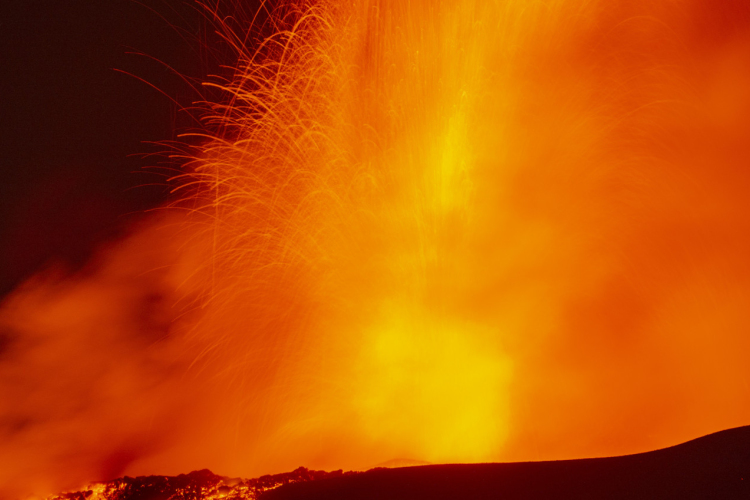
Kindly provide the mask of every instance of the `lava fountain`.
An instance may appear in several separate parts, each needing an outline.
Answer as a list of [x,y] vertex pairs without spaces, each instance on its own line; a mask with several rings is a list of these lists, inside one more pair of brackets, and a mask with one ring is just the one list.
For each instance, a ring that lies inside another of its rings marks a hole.
[[[14,466],[12,478],[50,478],[58,457],[74,457],[69,466],[85,475],[172,473],[207,467],[224,474],[245,476],[297,468],[363,468],[394,458],[455,462],[557,459],[622,454],[666,446],[720,429],[746,424],[750,418],[750,378],[747,367],[750,285],[750,174],[750,8],[744,1],[636,1],[323,0],[281,3],[263,25],[237,22],[217,6],[206,11],[237,59],[231,75],[205,83],[206,93],[220,97],[202,105],[201,126],[174,149],[185,169],[174,181],[178,198],[159,221],[103,255],[97,272],[63,282],[36,279],[5,302],[2,320],[31,344],[18,358],[41,368],[60,365],[49,345],[90,346],[97,357],[51,381],[49,372],[32,386],[41,399],[21,407],[37,413],[61,391],[96,393],[82,411],[73,404],[57,418],[18,429],[1,460],[22,446],[31,465]],[[144,335],[129,304],[142,302],[143,291],[158,289],[160,320]],[[9,394],[11,375],[27,381],[17,362],[3,364],[3,391]],[[102,314],[77,314],[85,300],[103,301]],[[106,383],[87,383],[88,369],[110,375]],[[88,443],[81,455],[72,453],[71,435]],[[111,432],[118,443],[100,443]]]

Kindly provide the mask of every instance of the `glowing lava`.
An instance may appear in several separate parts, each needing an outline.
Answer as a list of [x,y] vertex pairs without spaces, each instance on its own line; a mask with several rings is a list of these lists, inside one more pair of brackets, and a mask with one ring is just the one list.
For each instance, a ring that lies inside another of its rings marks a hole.
[[175,437],[152,448],[137,446],[125,470],[130,474],[171,474],[207,467],[222,474],[248,476],[306,467],[329,469],[365,467],[394,458],[449,462],[551,459],[621,454],[662,447],[720,429],[746,424],[750,416],[748,364],[750,312],[750,204],[747,159],[750,154],[750,8],[746,1],[647,1],[326,0],[283,4],[271,18],[276,33],[259,45],[251,42],[257,26],[239,30],[216,11],[216,24],[239,57],[233,75],[206,85],[224,97],[203,107],[205,129],[191,135],[178,191],[188,193],[173,206],[187,212],[174,236],[189,259],[170,275],[173,326],[158,344],[165,369],[158,378],[175,400],[164,412],[151,391],[148,412],[159,415],[154,433],[170,427]]
[[[736,354],[749,347],[741,332],[749,319],[740,304],[747,298],[745,196],[741,124],[748,124],[748,95],[737,91],[750,75],[739,54],[748,54],[747,8],[735,2],[713,17],[733,34],[708,42],[719,26],[700,22],[704,3],[563,2],[381,1],[292,3],[275,17],[279,30],[258,49],[243,45],[244,33],[227,32],[241,56],[236,75],[221,87],[227,98],[208,113],[214,136],[200,147],[185,178],[202,186],[203,211],[211,216],[205,235],[211,242],[209,311],[195,330],[209,342],[218,359],[242,351],[241,379],[261,410],[248,410],[241,427],[263,430],[246,441],[267,440],[280,466],[292,457],[314,466],[365,465],[395,455],[438,461],[476,461],[618,454],[661,446],[700,433],[747,421],[747,374]],[[730,94],[738,109],[716,98],[717,92]],[[697,372],[695,359],[714,358]]]

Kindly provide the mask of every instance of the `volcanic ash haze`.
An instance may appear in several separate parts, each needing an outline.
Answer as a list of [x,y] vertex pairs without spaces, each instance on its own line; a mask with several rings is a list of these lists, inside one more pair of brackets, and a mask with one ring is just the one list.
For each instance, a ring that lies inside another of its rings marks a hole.
[[[203,128],[186,138],[184,175],[174,181],[184,196],[125,239],[102,250],[82,273],[40,273],[3,301],[0,367],[0,493],[45,492],[124,474],[175,474],[201,468],[246,477],[304,466],[321,469],[366,467],[391,459],[461,462],[556,459],[624,454],[666,446],[750,421],[749,343],[750,298],[750,4],[743,0],[455,1],[328,1],[283,3],[263,28],[243,16],[227,17],[231,4],[207,11],[237,55],[234,74],[207,87],[219,99],[203,106]],[[261,45],[252,33],[276,32]]]

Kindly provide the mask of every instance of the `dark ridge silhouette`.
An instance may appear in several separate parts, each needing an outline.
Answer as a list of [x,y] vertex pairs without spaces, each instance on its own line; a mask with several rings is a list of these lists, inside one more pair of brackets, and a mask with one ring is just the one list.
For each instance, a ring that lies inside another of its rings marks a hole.
[[750,425],[719,432],[669,448],[639,454],[615,457],[544,462],[433,465],[391,469],[379,468],[364,473],[289,484],[261,494],[261,500],[432,500],[447,499],[468,500],[491,499],[508,500],[625,499],[632,500],[655,499],[750,499]]
[[127,477],[92,484],[80,490],[52,496],[48,500],[252,500],[391,500],[452,499],[463,500],[486,499],[562,500],[571,499],[682,499],[750,499],[750,425],[716,433],[673,447],[646,453],[617,457],[549,462],[434,465],[373,469],[367,472],[317,471],[301,467],[291,472],[246,479],[223,477],[204,469],[177,476],[153,476]]

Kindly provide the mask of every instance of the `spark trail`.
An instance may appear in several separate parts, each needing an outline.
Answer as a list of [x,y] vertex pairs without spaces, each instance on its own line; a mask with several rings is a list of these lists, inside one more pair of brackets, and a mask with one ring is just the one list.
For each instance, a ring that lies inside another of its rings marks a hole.
[[[254,408],[243,425],[257,430],[250,442],[269,440],[282,456],[305,457],[316,465],[367,464],[392,455],[445,462],[546,458],[624,453],[677,441],[689,429],[706,431],[747,418],[746,398],[721,400],[725,410],[677,425],[673,418],[694,400],[715,401],[715,383],[746,395],[736,354],[747,346],[739,332],[747,320],[735,305],[745,293],[745,263],[735,261],[731,272],[710,255],[739,252],[747,242],[734,228],[747,223],[735,204],[743,202],[729,186],[741,176],[741,156],[722,131],[739,124],[707,117],[719,111],[713,95],[726,89],[739,98],[731,120],[747,121],[747,95],[736,86],[748,79],[747,67],[733,66],[747,50],[746,9],[730,1],[720,15],[742,13],[733,25],[735,37],[697,56],[702,34],[717,27],[691,25],[705,6],[697,1],[672,9],[666,3],[403,1],[285,3],[272,18],[278,31],[257,48],[244,45],[245,32],[224,32],[240,56],[236,75],[220,87],[227,97],[208,114],[216,135],[200,147],[186,179],[201,184],[212,248],[210,311],[198,327],[216,352],[243,352],[241,368]],[[700,386],[685,362],[704,348],[734,368],[700,370]],[[695,76],[701,65],[726,64],[728,73],[703,82]],[[707,338],[706,324],[722,324],[722,348]],[[694,300],[702,303],[700,319],[692,317]],[[722,171],[708,172],[718,155]]]

